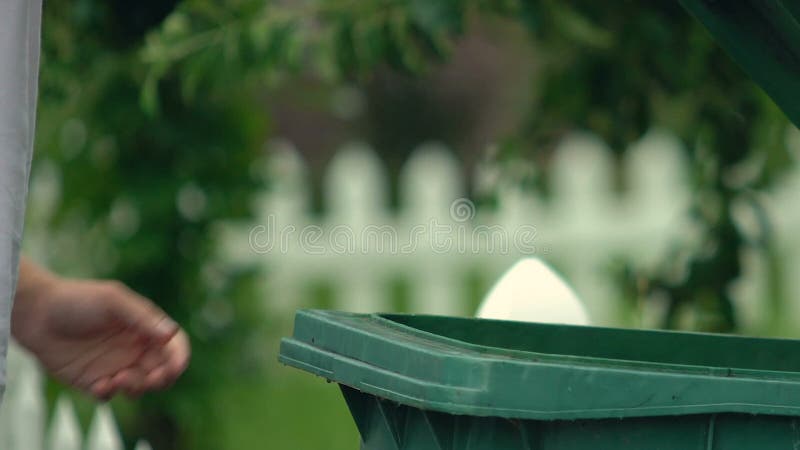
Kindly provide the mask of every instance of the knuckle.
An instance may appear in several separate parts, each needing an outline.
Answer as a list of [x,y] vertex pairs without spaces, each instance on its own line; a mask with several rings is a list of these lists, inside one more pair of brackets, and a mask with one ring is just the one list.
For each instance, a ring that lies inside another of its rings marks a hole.
[[119,281],[102,281],[99,287],[99,293],[108,299],[118,301],[122,301],[129,297],[131,293],[130,289],[123,283]]
[[103,281],[100,287],[101,287],[105,294],[110,295],[118,295],[122,293],[126,288],[124,284],[118,281],[114,280],[108,281]]

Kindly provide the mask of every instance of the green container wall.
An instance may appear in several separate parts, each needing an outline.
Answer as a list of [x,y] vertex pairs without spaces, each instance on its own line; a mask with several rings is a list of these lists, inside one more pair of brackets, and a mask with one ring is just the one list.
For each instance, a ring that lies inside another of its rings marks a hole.
[[561,420],[524,420],[506,418],[457,415],[428,411],[390,401],[343,386],[342,390],[355,420],[362,438],[362,450],[641,450],[740,450],[797,449],[800,444],[800,429],[797,417],[739,414],[715,414],[617,419]]

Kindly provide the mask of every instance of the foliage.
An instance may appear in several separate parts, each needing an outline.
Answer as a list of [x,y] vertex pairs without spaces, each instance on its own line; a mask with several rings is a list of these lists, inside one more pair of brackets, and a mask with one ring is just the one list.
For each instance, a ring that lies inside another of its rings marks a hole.
[[[367,75],[381,64],[416,73],[443,57],[476,12],[492,11],[522,22],[530,29],[541,69],[535,82],[538,100],[532,105],[529,122],[505,143],[506,152],[526,154],[536,148],[538,159],[564,132],[579,127],[599,133],[616,151],[621,151],[653,126],[667,127],[681,135],[696,166],[696,202],[692,211],[705,236],[707,251],[665,261],[664,273],[687,273],[678,278],[657,274],[638,274],[649,279],[644,297],[654,290],[666,293],[672,303],[664,319],[664,327],[676,328],[681,308],[688,304],[710,313],[711,321],[694,325],[704,329],[729,330],[736,328],[736,316],[726,287],[740,275],[739,250],[750,244],[770,245],[768,226],[757,237],[745,236],[735,224],[730,207],[742,197],[759,216],[764,210],[748,192],[774,179],[789,160],[781,139],[788,123],[774,105],[715,44],[704,28],[673,1],[664,0],[642,4],[623,0],[619,8],[596,2],[519,1],[493,2],[468,1],[422,2],[412,0],[375,2],[322,1],[318,2],[230,4],[230,12],[222,14],[203,1],[188,1],[165,22],[159,33],[151,35],[143,55],[150,64],[150,81],[169,71],[175,71],[185,85],[195,86],[203,76],[222,77],[211,84],[227,86],[231,79],[209,65],[223,59],[235,78],[243,73],[269,77],[311,67],[319,76],[338,78]],[[145,90],[146,99],[154,99],[155,81]],[[746,177],[740,176],[744,166],[755,166]],[[237,18],[214,22],[209,16]]]
[[203,448],[199,439],[215,420],[213,398],[216,387],[248,375],[255,363],[253,352],[243,351],[258,326],[256,296],[250,288],[249,274],[223,274],[210,257],[214,243],[211,226],[220,217],[247,217],[250,213],[250,197],[263,183],[251,168],[258,159],[268,121],[255,103],[243,97],[249,93],[230,88],[224,95],[197,95],[192,106],[182,100],[177,84],[164,83],[161,92],[162,114],[156,118],[140,113],[139,98],[146,69],[139,61],[137,44],[128,44],[105,26],[119,19],[101,2],[48,2],[41,87],[37,163],[60,167],[61,203],[51,220],[52,237],[65,228],[87,236],[77,245],[55,243],[49,248],[51,264],[62,272],[119,278],[154,300],[190,330],[194,347],[193,363],[185,377],[170,393],[142,399],[138,425],[157,448]]
[[[645,295],[657,290],[666,293],[671,302],[662,325],[669,328],[677,328],[680,309],[689,304],[705,313],[700,315],[711,319],[691,326],[728,332],[736,328],[736,318],[727,285],[740,276],[739,251],[748,244],[769,245],[769,229],[762,230],[762,236],[747,236],[736,226],[732,211],[733,202],[744,199],[757,215],[763,215],[762,208],[748,192],[775,178],[790,158],[781,140],[788,123],[774,105],[716,45],[706,31],[675,2],[663,1],[643,3],[625,2],[624,13],[597,2],[583,1],[565,4],[561,2],[540,2],[534,33],[545,60],[537,89],[541,94],[525,130],[523,141],[529,149],[547,147],[565,130],[576,126],[597,132],[617,151],[622,151],[654,125],[669,128],[683,139],[696,169],[694,182],[696,190],[693,214],[704,235],[704,243],[699,253],[685,255],[684,249],[676,249],[676,257],[666,261],[663,274],[649,274]],[[754,166],[752,173],[742,176],[744,166]]]
[[144,97],[147,107],[154,107],[156,83],[167,72],[177,72],[187,95],[191,96],[200,86],[213,86],[221,90],[232,84],[240,84],[249,77],[272,82],[307,69],[326,79],[335,79],[358,74],[365,75],[380,65],[387,64],[396,69],[414,72],[422,70],[431,59],[437,60],[446,55],[452,44],[453,37],[464,30],[466,13],[471,2],[467,0],[453,0],[433,2],[418,0],[363,2],[352,1],[288,2],[242,0],[223,2],[197,0],[185,2],[166,20],[158,32],[149,36],[141,57],[150,65]]
[[[233,423],[224,416],[237,408],[224,405],[224,398],[255,402],[236,387],[257,385],[264,374],[259,344],[264,328],[251,273],[226,273],[213,263],[215,219],[250,216],[251,197],[264,183],[258,168],[262,144],[269,134],[270,117],[261,103],[263,89],[307,74],[329,83],[366,80],[378,69],[390,68],[416,77],[447,57],[456,40],[485,13],[522,23],[530,32],[540,69],[533,81],[537,95],[524,126],[504,141],[505,152],[547,161],[547,149],[567,130],[584,127],[600,134],[619,152],[653,126],[668,127],[680,134],[696,167],[694,213],[704,230],[707,251],[696,254],[679,249],[660,274],[631,274],[631,278],[647,277],[642,297],[658,289],[673,300],[663,325],[676,328],[680,310],[688,305],[710,311],[713,320],[695,325],[706,329],[733,330],[736,317],[725,288],[739,274],[738,251],[754,240],[734,225],[732,203],[779,174],[787,159],[781,141],[787,120],[674,1],[639,2],[620,0],[614,5],[586,0],[572,2],[513,0],[305,0],[202,0],[130,2],[99,0],[54,0],[47,2],[37,164],[60,167],[62,203],[49,219],[55,237],[60,229],[84,231],[86,238],[76,245],[52,246],[50,260],[60,270],[120,278],[155,300],[189,328],[195,347],[194,362],[187,376],[172,392],[143,400],[132,433],[143,432],[156,448],[189,449],[222,448],[215,424]],[[767,229],[756,243],[770,245]]]

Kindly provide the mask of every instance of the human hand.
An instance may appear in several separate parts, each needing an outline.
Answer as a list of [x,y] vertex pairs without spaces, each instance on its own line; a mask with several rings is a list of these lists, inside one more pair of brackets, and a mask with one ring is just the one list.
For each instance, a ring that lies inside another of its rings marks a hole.
[[12,316],[12,333],[21,344],[33,353],[56,379],[101,399],[106,399],[120,392],[135,397],[147,391],[165,388],[173,383],[187,367],[190,355],[190,344],[184,331],[162,311],[151,302],[118,282],[65,279],[50,275],[36,277],[35,281],[23,279],[24,266]]

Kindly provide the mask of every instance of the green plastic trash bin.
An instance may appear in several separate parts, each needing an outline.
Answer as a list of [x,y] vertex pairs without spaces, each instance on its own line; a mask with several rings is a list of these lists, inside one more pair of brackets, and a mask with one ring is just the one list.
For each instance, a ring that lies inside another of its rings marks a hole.
[[800,341],[705,334],[587,327],[411,315],[366,315],[327,311],[306,310],[297,312],[293,337],[281,341],[280,361],[339,383],[362,439],[362,450],[493,450],[532,449],[552,450],[691,449],[755,450],[800,448]]

